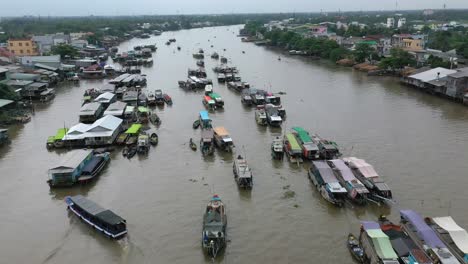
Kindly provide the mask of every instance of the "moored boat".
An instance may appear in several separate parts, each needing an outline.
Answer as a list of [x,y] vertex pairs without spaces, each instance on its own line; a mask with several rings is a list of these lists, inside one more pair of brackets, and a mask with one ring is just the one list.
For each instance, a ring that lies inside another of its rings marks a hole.
[[129,159],[133,158],[136,154],[138,150],[136,145],[129,145],[128,147],[129,149],[126,157]]
[[467,231],[458,225],[451,216],[447,216],[443,217],[436,217],[432,218],[426,217],[425,221],[434,231],[441,240],[446,244],[448,248],[455,256],[461,263],[468,263],[468,235]]
[[301,144],[303,157],[306,159],[312,160],[317,159],[320,157],[318,146],[315,144],[307,131],[300,127],[294,127],[293,126],[292,131],[295,135],[299,143]]
[[145,133],[140,133],[139,137],[138,135],[137,148],[137,152],[140,154],[147,154],[149,150],[149,138],[147,134]]
[[202,102],[203,104],[208,110],[213,111],[216,109],[216,104],[214,100],[209,96],[204,96]]
[[192,138],[190,138],[189,145],[192,150],[196,151],[197,149],[197,145],[194,143]]
[[308,172],[308,176],[319,192],[324,199],[334,205],[339,206],[343,206],[345,197],[347,193],[346,189],[342,187],[338,180],[335,176],[332,169],[330,167],[325,161],[312,161],[312,165]]
[[[55,136],[50,136],[47,141],[46,146],[49,149],[56,148],[60,148],[64,146],[64,144],[62,140],[68,131],[68,128],[61,128],[57,130],[57,132]],[[1,139],[1,134],[0,137]]]
[[67,208],[86,223],[95,229],[103,233],[107,236],[114,239],[119,239],[127,234],[126,220],[117,215],[110,210],[105,209],[98,205],[92,201],[80,195],[75,196],[69,196],[65,197],[65,201],[67,205]]
[[247,106],[253,105],[252,104],[252,99],[250,94],[249,89],[244,89],[243,91],[242,89],[241,96],[241,103]]
[[214,152],[214,133],[212,129],[204,129],[201,131],[200,148],[203,156],[205,156],[212,155]]
[[347,246],[351,254],[355,260],[359,263],[364,263],[364,251],[359,244],[359,242],[356,237],[352,234],[350,234],[352,233],[348,234],[347,242]]
[[246,159],[245,159],[240,155],[238,155],[233,164],[233,171],[235,180],[240,188],[252,189],[253,185],[253,175],[251,170],[247,163]]
[[273,159],[282,160],[284,156],[284,151],[283,140],[280,136],[276,136],[273,140],[272,144],[271,145],[271,154]]
[[215,258],[221,250],[225,248],[226,244],[226,236],[227,218],[224,204],[221,200],[218,195],[214,195],[209,202],[205,210],[203,220],[202,243],[202,247],[207,254],[212,257]]
[[277,127],[281,126],[282,122],[282,118],[280,117],[277,109],[274,105],[268,104],[266,105],[265,106],[265,111],[267,119],[267,122],[270,126]]
[[212,121],[209,116],[207,111],[200,111],[199,114],[199,123],[201,128],[204,129],[211,129],[212,127]]
[[365,263],[380,264],[399,264],[398,257],[393,248],[390,242],[389,238],[380,228],[379,224],[375,222],[371,221],[361,221],[361,229],[359,239],[359,241],[364,251],[364,257],[367,262]]
[[213,90],[213,86],[211,85],[206,85],[204,89],[205,89],[205,95],[208,95],[209,96],[211,92],[212,94]]
[[262,108],[257,108],[255,111],[255,119],[257,124],[259,125],[266,126],[268,125],[267,116],[264,109]]
[[160,89],[156,89],[158,90],[155,90],[155,96],[156,104],[159,105],[164,105],[164,99],[162,91]]
[[287,133],[284,137],[283,143],[285,152],[288,157],[290,162],[295,163],[301,163],[303,162],[302,155],[302,150],[299,144],[296,139],[292,133]]
[[172,98],[167,94],[163,94],[163,98],[166,104],[168,105],[172,105],[173,103]]
[[216,127],[213,129],[214,133],[214,137],[215,145],[219,148],[226,151],[231,152],[233,151],[234,146],[233,141],[227,130],[223,127]]
[[194,128],[192,129],[197,129],[200,125],[200,120],[198,119],[194,121],[192,127]]
[[367,203],[368,199],[369,191],[354,175],[350,168],[345,164],[343,160],[339,159],[334,159],[336,160],[331,160],[327,161],[328,163],[333,169],[337,178],[343,187],[344,186],[348,193],[348,198],[352,201],[358,204],[363,204]]
[[211,58],[214,59],[219,59],[219,54],[215,52],[211,54]]
[[223,108],[224,106],[224,101],[220,95],[216,93],[212,92],[213,93],[209,93],[209,97],[216,102],[215,103],[216,108]]
[[156,98],[154,94],[155,93],[150,92],[147,97],[148,106],[155,106],[156,104]]
[[104,153],[97,154],[95,153],[89,162],[83,169],[80,176],[79,175],[78,181],[80,184],[84,184],[89,182],[93,180],[97,176],[98,176],[105,167],[109,162],[110,160],[110,156],[108,152],[104,152]]
[[158,143],[158,136],[156,132],[149,132],[150,135],[149,140],[151,145],[156,146]]

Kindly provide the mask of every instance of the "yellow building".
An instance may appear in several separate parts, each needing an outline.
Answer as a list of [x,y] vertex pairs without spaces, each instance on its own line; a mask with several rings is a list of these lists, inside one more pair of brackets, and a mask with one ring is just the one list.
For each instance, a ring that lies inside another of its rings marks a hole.
[[28,38],[24,38],[22,39],[9,39],[8,42],[8,50],[16,56],[35,56],[39,55],[37,46],[35,42],[32,39]]
[[404,39],[402,40],[403,44],[402,47],[404,50],[411,51],[420,51],[424,49],[424,41],[421,39]]

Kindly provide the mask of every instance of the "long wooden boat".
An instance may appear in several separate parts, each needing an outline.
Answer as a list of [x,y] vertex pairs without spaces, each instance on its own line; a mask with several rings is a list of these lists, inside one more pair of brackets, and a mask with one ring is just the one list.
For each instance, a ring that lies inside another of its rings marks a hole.
[[110,156],[108,152],[104,152],[106,153],[96,154],[94,155],[89,162],[83,169],[81,174],[77,181],[80,183],[87,183],[91,181],[96,178],[110,161]]
[[284,145],[284,149],[291,163],[301,163],[303,162],[302,155],[302,150],[299,144],[296,139],[292,133],[287,133],[284,137],[283,143]]
[[360,245],[358,240],[357,239],[354,235],[350,233],[349,235],[348,233],[347,246],[351,254],[355,260],[359,263],[364,263],[364,251]]
[[298,141],[301,145],[302,150],[302,154],[305,159],[312,160],[319,159],[320,155],[318,147],[313,141],[310,135],[307,131],[300,127],[294,127],[293,126],[292,131],[295,135]]
[[443,217],[425,218],[425,222],[430,226],[442,241],[446,244],[448,248],[455,256],[461,263],[468,263],[468,234],[466,230],[462,228],[455,222],[453,218],[449,216]]
[[380,225],[376,222],[370,221],[361,221],[361,227],[359,241],[364,251],[365,255],[366,263],[377,264],[400,264],[398,257],[393,248],[391,244],[388,236],[380,229]]
[[241,155],[237,155],[239,156],[234,160],[233,165],[233,171],[235,180],[240,188],[252,189],[253,185],[253,175],[251,170],[247,163],[246,159],[244,159]]
[[87,224],[111,238],[115,239],[119,239],[127,234],[126,220],[116,214],[110,210],[105,209],[98,205],[92,201],[80,195],[75,196],[67,196],[65,200],[68,209]]
[[212,129],[212,121],[207,111],[200,111],[199,114],[200,127],[203,129]]
[[210,256],[214,258],[225,248],[226,244],[226,235],[227,219],[225,207],[218,195],[214,195],[208,203],[204,213],[203,220],[202,243],[202,247],[206,253]]
[[284,151],[283,140],[280,136],[276,136],[273,140],[271,144],[271,154],[273,159],[282,160],[284,156]]
[[213,111],[216,109],[216,102],[209,96],[204,96],[202,102],[203,104],[208,110]]
[[344,186],[348,193],[348,198],[352,201],[358,204],[362,205],[367,203],[368,199],[369,191],[354,175],[350,168],[345,164],[343,160],[337,159],[327,161],[330,166],[332,167],[335,174],[340,182],[342,186]]
[[219,148],[225,151],[232,152],[234,147],[234,144],[232,139],[228,131],[223,127],[216,127],[213,129],[214,133],[214,137],[215,145]]
[[458,264],[460,263],[454,255],[450,251],[433,230],[428,226],[420,215],[416,212],[412,210],[400,210],[401,225],[403,229],[408,235],[421,249],[425,249],[426,253],[431,257],[434,262],[444,264]]
[[339,206],[343,206],[345,198],[347,194],[346,189],[342,187],[338,180],[335,176],[330,166],[324,161],[312,161],[312,165],[308,172],[308,176],[319,192],[324,199],[334,205]]
[[205,156],[212,155],[214,152],[214,133],[212,129],[204,129],[201,131],[200,148],[203,156]]

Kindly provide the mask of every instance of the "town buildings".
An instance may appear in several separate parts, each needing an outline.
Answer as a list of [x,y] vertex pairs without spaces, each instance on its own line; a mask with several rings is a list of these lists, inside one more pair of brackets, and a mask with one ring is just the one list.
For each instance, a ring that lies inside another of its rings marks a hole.
[[8,50],[16,56],[34,56],[39,55],[39,51],[36,42],[31,38],[12,38],[8,40]]

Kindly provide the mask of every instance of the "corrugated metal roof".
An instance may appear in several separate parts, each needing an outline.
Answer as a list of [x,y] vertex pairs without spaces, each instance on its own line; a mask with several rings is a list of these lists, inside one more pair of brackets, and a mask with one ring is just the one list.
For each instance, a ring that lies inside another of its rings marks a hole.
[[74,169],[80,165],[87,156],[91,154],[92,150],[72,150],[74,151],[67,152],[63,157],[61,161],[54,167],[49,170],[66,169]]
[[[454,70],[447,69],[440,67],[433,69],[409,76],[408,78],[419,80],[423,82],[428,82],[434,80],[438,78],[443,78],[447,76],[448,75],[456,73],[458,71]],[[439,75],[437,74],[440,73]]]
[[5,99],[0,99],[0,108],[1,108],[12,103],[14,103],[14,101]]

